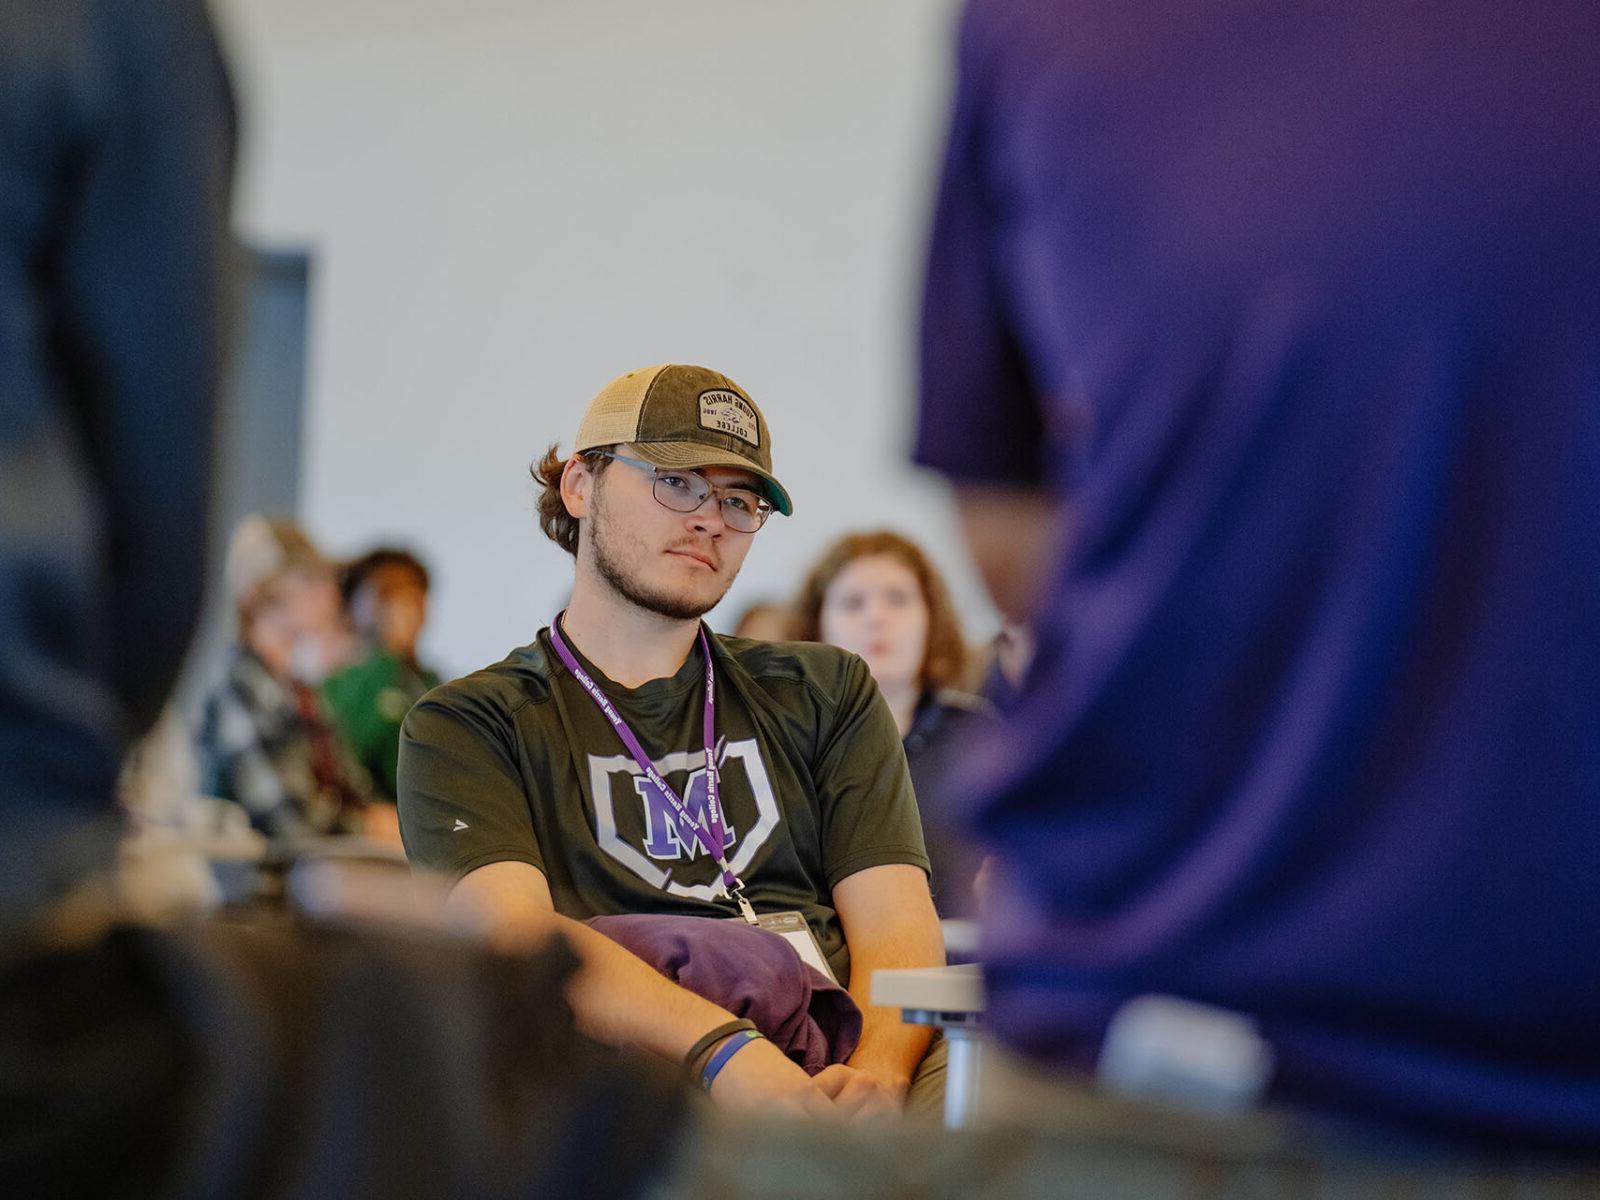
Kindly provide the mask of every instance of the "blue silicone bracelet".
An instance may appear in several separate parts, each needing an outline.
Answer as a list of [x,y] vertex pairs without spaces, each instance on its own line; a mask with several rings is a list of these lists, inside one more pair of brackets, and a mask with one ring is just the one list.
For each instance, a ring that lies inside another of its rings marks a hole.
[[712,1055],[702,1073],[700,1082],[703,1089],[709,1092],[717,1075],[735,1055],[741,1049],[752,1041],[764,1037],[758,1030],[742,1030],[726,1042]]

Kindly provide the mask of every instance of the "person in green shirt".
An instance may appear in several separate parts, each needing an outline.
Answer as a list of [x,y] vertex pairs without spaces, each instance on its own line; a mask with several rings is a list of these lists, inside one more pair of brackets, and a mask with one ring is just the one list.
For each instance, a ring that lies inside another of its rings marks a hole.
[[378,798],[392,801],[398,792],[397,767],[401,722],[416,700],[441,682],[439,674],[418,662],[417,643],[426,620],[430,576],[425,565],[409,551],[393,547],[379,547],[351,562],[341,574],[341,588],[350,622],[368,650],[362,658],[326,679],[322,691],[348,745],[371,776]]
[[[861,658],[831,646],[755,642],[711,634],[699,619],[725,595],[768,514],[793,511],[788,495],[772,474],[770,432],[754,401],[729,378],[703,368],[667,364],[629,373],[610,383],[592,401],[568,458],[551,449],[536,467],[543,531],[576,558],[571,602],[553,624],[504,661],[428,693],[405,718],[399,760],[399,817],[408,857],[455,879],[450,904],[483,917],[505,946],[532,945],[559,930],[583,960],[569,995],[581,1030],[602,1041],[721,1063],[710,1094],[732,1105],[767,1102],[802,1111],[877,1113],[900,1106],[921,1067],[919,1084],[937,1074],[927,1031],[867,1002],[875,968],[940,966],[944,955],[918,815],[895,722]],[[650,912],[745,918],[801,912],[828,965],[864,1010],[864,1034],[850,1059],[811,1078],[766,1040],[702,1044],[731,1014],[674,984],[580,921],[601,914]]]

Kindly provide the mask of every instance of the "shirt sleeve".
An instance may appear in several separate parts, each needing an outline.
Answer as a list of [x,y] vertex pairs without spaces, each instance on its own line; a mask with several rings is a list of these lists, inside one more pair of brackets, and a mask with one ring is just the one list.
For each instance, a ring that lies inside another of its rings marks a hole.
[[490,700],[451,694],[449,688],[427,695],[412,708],[401,728],[397,798],[403,843],[411,863],[458,879],[481,866],[500,861],[524,862],[545,871],[520,771],[515,728],[509,714]]
[[929,870],[920,819],[901,741],[891,713],[862,660],[851,655],[837,708],[820,744],[815,776],[822,803],[822,839],[825,881],[830,890],[849,875],[882,864],[911,864]]
[[920,382],[914,460],[952,477],[973,482],[1037,484],[1046,480],[1046,442],[1043,416],[1008,309],[997,253],[1002,211],[994,170],[994,55],[989,52],[981,5],[970,5],[961,24],[955,96],[928,252],[920,333]]

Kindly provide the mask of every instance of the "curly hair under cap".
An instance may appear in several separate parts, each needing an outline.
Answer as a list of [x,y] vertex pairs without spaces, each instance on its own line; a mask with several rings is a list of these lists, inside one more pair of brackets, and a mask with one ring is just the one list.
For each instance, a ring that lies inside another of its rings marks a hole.
[[895,559],[907,567],[917,580],[929,614],[928,631],[920,682],[924,692],[966,685],[970,654],[951,597],[942,576],[917,544],[890,529],[846,534],[828,548],[805,579],[793,607],[796,640],[822,641],[820,626],[821,613],[827,591],[844,568],[859,558],[883,555]]
[[[547,537],[576,558],[579,536],[579,520],[568,513],[560,491],[561,481],[568,459],[558,454],[558,444],[552,443],[542,458],[530,466],[530,475],[541,488],[537,501],[537,508],[540,527]],[[603,457],[585,459],[593,477],[600,478],[611,461]]]

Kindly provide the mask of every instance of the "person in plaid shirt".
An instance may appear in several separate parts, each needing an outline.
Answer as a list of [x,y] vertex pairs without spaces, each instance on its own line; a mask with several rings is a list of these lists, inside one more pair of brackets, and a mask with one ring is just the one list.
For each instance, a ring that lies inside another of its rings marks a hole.
[[341,643],[338,594],[332,570],[304,533],[291,522],[252,516],[244,519],[230,543],[225,574],[238,612],[239,636],[225,675],[205,704],[198,741],[203,791],[244,806],[254,827],[273,837],[289,838],[364,831],[371,783],[342,741],[309,680],[323,675]]

